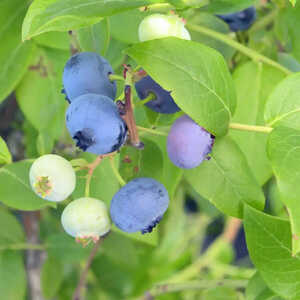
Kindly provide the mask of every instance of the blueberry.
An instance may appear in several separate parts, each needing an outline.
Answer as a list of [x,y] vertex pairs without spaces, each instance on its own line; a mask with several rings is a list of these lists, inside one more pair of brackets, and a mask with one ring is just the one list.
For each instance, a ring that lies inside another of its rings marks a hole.
[[172,36],[177,37],[183,39],[190,40],[191,38],[189,33],[184,26],[184,22],[178,17],[174,15],[153,14],[143,19],[139,26],[138,32],[140,41],[144,41],[161,38]]
[[198,166],[203,160],[207,159],[207,155],[211,152],[214,141],[214,137],[212,135],[186,115],[184,115],[176,120],[172,126],[168,135],[167,140],[167,149],[168,155],[170,159],[174,164],[180,168],[187,169],[193,168]]
[[77,146],[84,151],[100,155],[113,152],[119,149],[124,143],[126,138],[127,130],[126,124],[120,117],[116,104],[109,98],[103,95],[91,94],[87,94],[78,97],[72,101],[66,113],[66,124],[69,131]]
[[137,178],[132,180],[120,189],[114,196],[111,202],[110,209],[110,213],[112,220],[118,228],[129,233],[141,231],[144,234],[152,231],[154,227],[158,224],[168,207],[169,201],[168,192],[162,184],[151,178]]
[[171,96],[170,92],[164,89],[149,76],[147,76],[142,78],[142,79],[135,83],[135,87],[139,98],[144,99],[151,93],[155,94],[155,99],[148,102],[144,105],[156,112],[160,113],[169,114],[174,113],[179,111],[180,109],[176,104]]
[[109,80],[109,76],[113,71],[111,66],[108,61],[96,53],[90,52],[83,52],[74,55],[68,60],[65,66],[63,74],[63,78],[64,92],[66,95],[69,102],[72,102],[74,98],[84,94],[91,93],[99,94],[104,95],[112,99],[114,99],[116,95],[116,83]]
[[94,242],[98,240],[100,236],[104,235],[109,231],[111,226],[106,206],[104,202],[100,200],[93,198],[88,197],[84,197],[75,200],[68,204],[64,210],[62,214],[61,219],[62,225],[65,231],[70,235],[78,239],[90,239],[94,241]]
[[248,29],[252,25],[256,18],[256,10],[254,6],[253,6],[241,11],[224,15],[216,15],[228,24],[231,30],[232,31],[236,32],[237,31],[243,31]]
[[76,182],[76,178],[75,173],[70,162],[60,156],[52,154],[48,154],[42,156],[35,160],[30,169],[29,175],[31,187],[37,195],[46,200],[51,201],[57,202],[65,200],[73,191],[75,187]]

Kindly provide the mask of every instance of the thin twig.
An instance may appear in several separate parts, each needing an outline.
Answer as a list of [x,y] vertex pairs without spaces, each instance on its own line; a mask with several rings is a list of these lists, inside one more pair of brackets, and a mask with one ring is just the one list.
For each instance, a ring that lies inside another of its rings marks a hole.
[[82,294],[82,289],[85,287],[88,273],[89,270],[93,260],[98,250],[103,239],[104,238],[100,238],[95,244],[89,256],[86,264],[80,276],[80,279],[77,286],[72,299],[75,300],[81,300],[83,299]]

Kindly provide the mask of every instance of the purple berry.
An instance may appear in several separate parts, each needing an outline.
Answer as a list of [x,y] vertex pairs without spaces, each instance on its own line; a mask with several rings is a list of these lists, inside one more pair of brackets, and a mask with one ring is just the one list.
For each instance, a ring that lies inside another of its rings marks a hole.
[[186,115],[184,115],[176,120],[172,126],[168,135],[167,142],[167,149],[168,155],[170,159],[174,164],[180,168],[187,169],[194,168],[201,164],[203,160],[207,159],[207,155],[211,152],[214,141],[214,137],[212,135]]
[[222,15],[216,15],[229,25],[230,29],[235,32],[238,31],[243,31],[248,29],[252,25],[256,18],[256,10],[254,6],[252,6],[239,12]]
[[93,93],[97,94],[104,95],[112,99],[114,99],[116,95],[116,83],[109,80],[109,75],[114,72],[111,66],[108,61],[96,53],[90,52],[82,52],[74,55],[68,60],[65,66],[63,76],[64,94],[66,95],[66,99],[71,103],[75,98],[84,94]]
[[145,105],[149,108],[158,113],[171,114],[179,111],[180,109],[176,104],[171,96],[170,92],[164,89],[149,76],[147,76],[136,82],[135,87],[138,95],[140,99],[144,99],[151,93],[155,94],[155,99],[148,102]]
[[111,218],[115,225],[123,231],[131,233],[141,231],[142,234],[152,232],[153,228],[159,223],[168,207],[169,201],[168,192],[162,184],[151,178],[137,178],[132,180],[120,189],[114,196],[111,202],[110,209]]
[[76,140],[76,145],[84,151],[100,155],[113,152],[119,149],[124,144],[127,133],[127,128],[125,123],[120,116],[116,104],[109,98],[103,95],[87,94],[74,99],[68,108],[66,115],[66,125],[73,139]]

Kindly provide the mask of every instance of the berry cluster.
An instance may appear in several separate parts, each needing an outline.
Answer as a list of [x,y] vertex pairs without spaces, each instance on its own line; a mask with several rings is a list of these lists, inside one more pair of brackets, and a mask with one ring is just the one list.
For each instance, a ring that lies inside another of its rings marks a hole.
[[[156,82],[143,70],[135,72],[125,65],[124,78],[129,72],[132,80],[131,84],[125,83],[125,104],[120,99],[117,106],[114,101],[116,97],[116,84],[112,79],[113,70],[108,61],[96,53],[82,52],[72,56],[65,65],[63,76],[64,93],[69,104],[66,114],[66,125],[69,132],[78,147],[82,150],[99,155],[100,160],[108,155],[112,156],[123,146],[126,140],[131,140],[131,145],[138,147],[132,140],[134,130],[136,126],[132,112],[126,111],[128,102],[132,101],[132,96],[128,97],[134,82],[138,97],[142,100],[146,100],[145,105],[157,113],[170,114],[181,111],[171,96],[171,92],[166,90]],[[110,215],[114,224],[123,231],[131,233],[139,231],[143,233],[151,232],[160,221],[168,208],[169,200],[168,192],[162,184],[151,178],[136,178],[124,185],[112,198],[110,206]],[[167,140],[167,152],[171,161],[180,168],[194,168],[207,158],[212,149],[214,138],[210,133],[196,123],[186,114],[177,119],[171,128]],[[33,164],[30,170],[30,182],[35,193],[46,200],[58,202],[64,200],[70,196],[75,188],[76,180],[75,172],[70,162],[58,155],[48,154],[37,159]],[[61,221],[66,232],[81,242],[96,241],[102,236],[109,232],[111,226],[106,206],[103,201],[90,197],[88,192],[84,197],[73,201],[67,205],[62,214]],[[167,16],[156,14],[144,19],[139,28],[139,36],[141,41],[171,36],[190,40],[190,35],[184,26],[184,22],[175,15]],[[91,176],[90,164],[80,167],[88,169]]]

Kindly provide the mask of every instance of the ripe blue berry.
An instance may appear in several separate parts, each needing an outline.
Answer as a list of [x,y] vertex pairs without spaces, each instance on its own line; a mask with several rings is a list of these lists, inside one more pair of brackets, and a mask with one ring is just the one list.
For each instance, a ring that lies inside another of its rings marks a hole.
[[86,94],[74,99],[68,108],[66,115],[66,125],[77,146],[84,151],[100,155],[113,152],[119,149],[125,141],[127,132],[127,128],[125,123],[120,116],[116,104],[109,98],[103,95],[91,94]]
[[158,224],[168,207],[169,201],[168,192],[162,184],[151,178],[137,178],[132,180],[120,189],[114,196],[111,202],[110,209],[110,213],[112,220],[118,228],[129,233],[141,231],[144,234],[152,231],[154,227]]
[[148,102],[144,105],[156,112],[161,113],[169,114],[174,113],[179,111],[180,109],[176,104],[171,96],[170,92],[164,89],[149,76],[147,76],[142,78],[142,79],[135,83],[135,87],[138,95],[140,99],[144,99],[151,93],[155,94],[155,99]]
[[63,76],[64,93],[66,94],[68,101],[72,102],[74,98],[84,94],[91,93],[99,94],[104,95],[112,99],[114,99],[116,95],[116,83],[109,80],[109,75],[113,73],[112,67],[107,60],[100,56],[96,53],[90,52],[83,52],[74,55],[69,59],[65,66]]
[[139,26],[138,32],[140,41],[144,41],[172,36],[177,37],[183,39],[190,40],[191,38],[189,33],[184,26],[184,22],[178,17],[173,15],[153,14],[143,19]]
[[29,175],[30,179],[30,183],[33,190],[37,195],[49,201],[59,202],[65,200],[73,191],[75,187],[76,179],[75,173],[70,162],[63,158],[57,155],[52,154],[48,154],[42,156],[35,160],[30,169]]
[[106,205],[103,201],[93,198],[88,197],[85,197],[74,200],[64,209],[61,218],[62,225],[65,231],[70,235],[74,237],[79,241],[84,240],[92,240],[95,242],[100,238],[98,237],[105,235],[109,231],[111,227]]
[[194,168],[198,166],[203,160],[207,159],[207,155],[211,152],[214,141],[214,137],[212,135],[186,115],[184,115],[176,120],[172,126],[168,135],[167,142],[167,149],[168,155],[170,159],[174,164],[180,168],[187,169]]
[[224,15],[216,15],[228,24],[231,30],[232,31],[236,32],[237,31],[243,31],[248,29],[252,25],[256,18],[256,11],[255,7],[251,6],[251,7],[241,11]]

